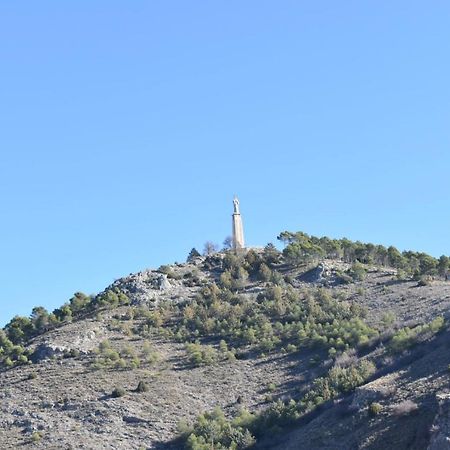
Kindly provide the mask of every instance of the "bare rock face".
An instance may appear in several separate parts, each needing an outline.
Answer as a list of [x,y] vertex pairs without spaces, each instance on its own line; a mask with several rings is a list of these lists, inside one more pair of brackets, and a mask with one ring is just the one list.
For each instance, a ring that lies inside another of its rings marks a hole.
[[32,355],[32,362],[36,363],[48,358],[51,358],[59,356],[63,356],[65,352],[70,351],[67,347],[63,346],[59,346],[51,343],[52,342],[45,342],[38,345]]
[[169,282],[167,275],[165,274],[150,270],[146,270],[118,280],[110,287],[117,287],[127,295],[131,299],[132,303],[137,305],[144,304],[149,305],[154,302],[157,302],[160,292],[167,292],[177,286],[179,287],[181,283],[176,280],[170,280]]
[[318,284],[326,286],[335,286],[342,283],[342,281],[338,274],[335,266],[326,261],[323,261],[314,268],[304,273],[299,277],[299,281],[310,283]]
[[82,321],[69,324],[62,328],[54,330],[49,334],[45,334],[36,338],[30,347],[32,351],[32,361],[36,363],[45,359],[56,357],[61,357],[69,353],[84,354],[88,354],[98,347],[100,341],[108,337],[108,332],[104,326],[97,322],[89,321]]
[[450,450],[450,393],[438,394],[437,398],[439,405],[439,411],[435,418],[432,428],[432,436],[427,450]]
[[165,274],[161,274],[160,278],[158,280],[159,285],[159,289],[162,291],[166,291],[170,289],[172,286],[168,279],[167,275]]
[[117,280],[108,288],[118,288],[130,298],[132,305],[142,305],[151,308],[158,305],[161,300],[169,300],[175,302],[184,300],[191,297],[197,290],[194,283],[189,284],[183,277],[194,269],[197,270],[195,265],[185,265],[180,267],[172,266],[172,274],[170,277],[165,273],[158,271],[148,269]]
[[390,397],[395,390],[395,386],[397,379],[401,376],[401,372],[389,374],[364,385],[356,388],[354,396],[350,408],[354,410],[359,410],[367,406],[372,402],[379,400],[382,398]]
[[[128,276],[129,277],[122,278],[113,283],[112,287],[116,287],[122,290],[125,294],[129,296],[133,304],[147,304],[156,298],[156,291],[167,290],[170,288],[166,275],[150,270],[145,270]],[[164,276],[166,281],[163,282]]]

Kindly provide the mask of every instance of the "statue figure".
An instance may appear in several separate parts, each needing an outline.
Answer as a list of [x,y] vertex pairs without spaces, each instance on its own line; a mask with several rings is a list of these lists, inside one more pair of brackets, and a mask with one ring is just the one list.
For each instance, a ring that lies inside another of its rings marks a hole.
[[240,214],[239,209],[239,201],[237,197],[234,197],[233,201],[234,209],[234,214]]

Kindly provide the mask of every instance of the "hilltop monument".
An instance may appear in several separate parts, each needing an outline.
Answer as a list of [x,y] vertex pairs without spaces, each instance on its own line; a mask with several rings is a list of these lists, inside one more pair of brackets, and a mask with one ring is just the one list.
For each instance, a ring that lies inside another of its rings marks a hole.
[[239,206],[239,199],[235,196],[233,200],[234,211],[232,217],[232,246],[235,251],[245,248],[244,240],[244,236],[242,220],[240,213]]

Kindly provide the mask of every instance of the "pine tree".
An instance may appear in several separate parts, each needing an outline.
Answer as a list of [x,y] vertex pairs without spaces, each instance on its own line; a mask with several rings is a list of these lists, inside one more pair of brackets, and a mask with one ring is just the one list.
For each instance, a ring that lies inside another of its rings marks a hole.
[[196,258],[200,256],[201,256],[199,252],[194,248],[192,248],[187,258],[187,262],[189,263],[193,261]]

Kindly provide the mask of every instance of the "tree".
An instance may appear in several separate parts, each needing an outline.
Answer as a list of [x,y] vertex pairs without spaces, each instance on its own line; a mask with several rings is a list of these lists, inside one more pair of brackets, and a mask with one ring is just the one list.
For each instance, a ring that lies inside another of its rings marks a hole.
[[427,274],[431,275],[435,275],[438,264],[437,260],[431,256],[424,253],[421,253],[419,257],[420,265],[419,263],[420,272],[425,275]]
[[60,322],[67,321],[71,321],[72,319],[72,311],[69,304],[65,303],[67,304],[65,304],[59,308],[54,310],[54,314]]
[[245,256],[244,261],[244,266],[252,276],[256,274],[258,271],[263,260],[262,260],[261,256],[252,249],[250,250],[249,250]]
[[268,281],[270,280],[272,276],[272,272],[266,264],[262,263],[260,267],[259,272],[258,274],[260,279],[263,281]]
[[83,293],[81,292],[76,292],[73,297],[69,300],[70,306],[73,313],[79,312],[88,306],[91,300],[91,298]]
[[325,237],[323,237],[318,240],[319,245],[322,247],[325,252],[327,257],[329,258],[333,258],[337,259],[341,257],[343,252],[340,244],[339,241]]
[[343,257],[344,261],[348,262],[352,262],[354,259],[354,243],[348,239],[346,238],[342,238],[340,242],[342,250],[343,250]]
[[204,247],[203,254],[207,256],[217,252],[218,248],[218,246],[214,243],[210,241],[207,241],[204,245]]
[[377,245],[375,248],[375,262],[380,265],[386,265],[387,263],[387,257],[388,257],[387,253],[387,249],[382,245]]
[[8,355],[11,351],[14,345],[6,335],[4,331],[0,329],[0,356],[5,354]]
[[287,261],[292,264],[297,265],[317,259],[325,255],[321,247],[317,245],[312,243],[309,239],[305,239],[301,241],[290,243],[283,251],[283,254]]
[[223,248],[224,250],[228,250],[232,248],[233,240],[231,236],[228,236],[224,239],[223,244]]
[[235,289],[240,289],[244,287],[248,279],[249,275],[247,271],[241,266],[238,266],[234,271],[233,275],[232,288]]
[[195,249],[197,248],[192,248],[187,258],[187,262],[189,263],[193,262],[194,259],[200,256],[201,256],[199,252]]
[[32,310],[31,319],[34,329],[38,332],[45,331],[47,328],[49,324],[49,315],[47,310],[43,307],[34,307]]
[[264,248],[264,250],[263,257],[266,263],[267,264],[272,265],[270,264],[275,264],[279,262],[281,256],[281,252],[271,243],[268,243]]
[[5,327],[5,329],[7,336],[14,344],[18,344],[23,343],[31,336],[33,329],[33,325],[30,319],[26,317],[20,316],[15,316]]
[[350,276],[356,281],[361,281],[365,279],[367,272],[363,265],[359,262],[355,262],[352,266],[349,271]]
[[129,304],[130,300],[123,292],[116,288],[112,288],[114,289],[109,289],[98,295],[96,299],[97,304],[101,307],[106,306],[110,308],[115,308],[120,305],[124,305]]
[[438,272],[440,276],[445,277],[446,277],[450,266],[450,258],[447,256],[443,255],[439,258],[438,265]]
[[291,232],[285,231],[284,230],[278,237],[277,235],[277,239],[284,243],[286,245],[288,244],[296,241],[296,234]]
[[220,278],[220,282],[223,287],[229,289],[231,289],[233,281],[232,276],[229,270],[225,270],[221,275]]
[[405,259],[402,255],[395,247],[391,246],[390,246],[387,251],[388,260],[389,264],[393,267],[399,268],[403,268],[405,264]]

